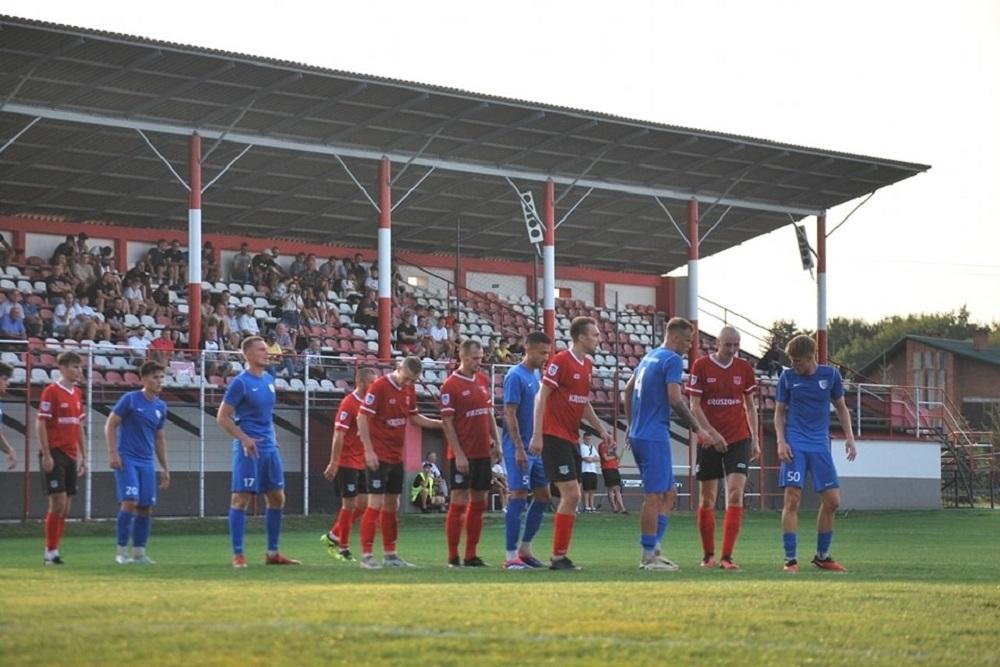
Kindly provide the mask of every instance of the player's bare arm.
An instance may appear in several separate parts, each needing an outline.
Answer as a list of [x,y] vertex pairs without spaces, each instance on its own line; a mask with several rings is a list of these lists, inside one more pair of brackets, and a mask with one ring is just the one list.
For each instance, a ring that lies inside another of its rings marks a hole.
[[251,457],[257,456],[256,441],[240,429],[234,420],[234,407],[224,402],[223,402],[218,411],[216,420],[218,425],[228,434],[235,439],[239,440],[244,449],[246,456]]
[[691,394],[689,398],[690,402],[689,408],[692,416],[699,424],[703,424],[707,426],[702,434],[703,435],[702,444],[706,448],[710,447],[722,453],[726,452],[726,444],[725,440],[721,435],[709,422],[705,414],[701,405],[701,397],[696,394]]
[[675,383],[670,383],[668,386],[668,398],[672,409],[677,415],[681,424],[696,434],[700,433],[705,428],[704,424],[698,421],[689,409],[685,400],[684,400],[680,385]]
[[505,404],[504,409],[504,417],[508,432],[515,446],[515,462],[519,469],[526,470],[528,462],[524,444],[520,432],[517,417],[517,410],[519,406],[516,404]]
[[419,413],[415,413],[409,417],[411,423],[424,429],[439,430],[442,428],[442,420],[429,418]]
[[357,419],[358,435],[361,440],[363,446],[366,466],[373,471],[377,470],[379,466],[379,461],[375,453],[370,433],[369,416],[363,412],[359,412]]
[[451,448],[455,458],[456,469],[463,474],[467,474],[469,469],[468,459],[458,439],[457,432],[454,427],[454,420],[452,416],[442,416],[441,422],[443,431],[446,439]]
[[166,435],[164,429],[159,429],[156,434],[155,449],[155,454],[161,469],[160,474],[159,489],[168,489],[171,479],[169,467],[166,454]]
[[54,465],[54,461],[52,457],[48,442],[48,431],[47,433],[48,419],[38,418],[36,421],[36,429],[38,436],[41,455],[41,463],[43,471],[47,473],[52,472]]
[[543,418],[548,400],[551,395],[553,390],[549,385],[542,383],[536,398],[533,418],[534,428],[531,441],[529,448],[530,453],[537,456],[541,454],[543,442],[542,432]]
[[7,469],[12,471],[17,465],[18,461],[15,450],[13,448],[2,434],[0,434],[0,451],[2,451],[6,454],[8,464]]
[[843,431],[845,435],[845,448],[848,461],[855,461],[857,452],[850,413],[843,396],[834,401],[835,408]]
[[117,451],[117,430],[121,423],[121,417],[112,412],[108,417],[105,423],[104,431],[108,455],[109,467],[114,470],[122,470],[122,463],[119,455]]
[[781,402],[776,402],[775,406],[774,421],[775,429],[777,437],[777,452],[779,460],[788,463],[792,461],[793,455],[790,447],[785,437],[786,415],[787,405]]
[[332,481],[335,477],[338,471],[338,463],[343,444],[343,431],[335,428],[332,440],[330,458],[327,466],[323,474],[325,479]]
[[756,400],[753,394],[747,394],[744,396],[745,406],[745,410],[751,435],[752,447],[750,461],[759,461],[761,454],[761,450],[759,441],[758,424],[758,414]]
[[78,430],[77,468],[77,472],[79,476],[83,476],[86,470],[86,433],[84,425],[81,423]]
[[632,404],[634,392],[635,380],[635,374],[633,373],[626,384],[624,391],[624,415],[626,438],[625,437],[626,446],[630,445],[629,428],[629,423],[632,412]]
[[612,436],[608,433],[603,424],[596,414],[591,403],[589,401],[584,408],[584,420],[594,428],[602,442],[610,446],[612,443]]

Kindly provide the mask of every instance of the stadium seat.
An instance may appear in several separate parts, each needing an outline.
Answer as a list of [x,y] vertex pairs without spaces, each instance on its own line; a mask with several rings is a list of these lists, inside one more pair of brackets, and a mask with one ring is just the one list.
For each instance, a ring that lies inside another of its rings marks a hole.
[[17,353],[11,352],[3,352],[0,356],[0,360],[9,365],[14,366],[19,366],[23,365],[21,358]]
[[281,391],[286,391],[290,389],[288,382],[283,378],[275,378],[275,389]]
[[46,384],[52,381],[49,372],[43,368],[33,368],[31,374],[31,383],[36,384],[41,383]]
[[291,378],[288,382],[290,391],[302,392],[305,390],[305,386],[302,380],[298,378]]
[[21,384],[25,383],[27,378],[26,369],[21,367],[15,367],[11,377],[11,383]]

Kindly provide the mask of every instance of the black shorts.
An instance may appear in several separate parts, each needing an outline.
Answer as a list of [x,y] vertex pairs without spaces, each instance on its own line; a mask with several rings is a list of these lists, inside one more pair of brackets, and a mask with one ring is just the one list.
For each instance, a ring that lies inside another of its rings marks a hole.
[[353,498],[360,494],[367,494],[367,479],[363,470],[340,467],[334,480],[335,487],[339,495],[343,498]]
[[77,495],[77,462],[60,449],[52,448],[50,452],[54,462],[53,470],[48,474],[41,468],[43,489],[46,494],[65,493],[69,496]]
[[751,439],[745,439],[729,445],[726,453],[721,453],[712,448],[697,447],[697,457],[696,480],[701,481],[721,479],[727,475],[736,473],[746,475],[748,471],[751,443]]
[[583,472],[581,478],[582,490],[587,491],[596,491],[598,486],[598,474],[593,472]]
[[617,469],[605,469],[602,471],[605,487],[609,489],[616,486],[621,486],[621,478],[620,471]]
[[401,494],[403,486],[403,482],[404,472],[402,463],[387,463],[380,460],[378,469],[374,472],[370,470],[366,470],[367,480],[367,492],[372,495],[395,494]]
[[548,479],[554,482],[579,481],[582,459],[578,445],[554,436],[544,435],[542,455],[544,469]]
[[468,459],[469,470],[468,474],[464,475],[458,472],[454,458],[448,460],[448,481],[450,490],[461,490],[490,491],[492,487],[492,463],[490,457]]

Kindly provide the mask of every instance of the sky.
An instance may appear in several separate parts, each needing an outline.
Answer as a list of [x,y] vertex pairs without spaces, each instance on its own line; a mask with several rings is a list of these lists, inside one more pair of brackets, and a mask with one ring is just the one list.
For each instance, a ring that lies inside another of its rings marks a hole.
[[[1000,159],[1000,2],[993,0],[738,1],[734,0],[433,2],[388,1],[372,3],[230,1],[151,3],[0,0],[2,13],[301,62],[317,65],[776,141],[932,165],[931,171],[880,191],[828,239],[829,315],[878,319],[887,315],[952,310],[965,304],[978,322],[1000,321]],[[785,227],[701,262],[700,293],[763,325],[786,318],[815,329],[816,283],[801,267],[793,230]],[[857,201],[828,211],[828,230],[839,224]],[[711,330],[713,318],[703,314],[702,327]],[[815,245],[815,221],[805,221]]]

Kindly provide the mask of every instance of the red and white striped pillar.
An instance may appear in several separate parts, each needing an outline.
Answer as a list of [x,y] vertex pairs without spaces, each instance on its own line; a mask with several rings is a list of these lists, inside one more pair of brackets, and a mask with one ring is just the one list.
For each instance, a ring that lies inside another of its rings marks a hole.
[[385,360],[392,359],[392,348],[391,337],[392,317],[391,216],[392,201],[391,194],[391,163],[387,157],[383,157],[379,165],[378,183],[379,187],[378,198],[379,212],[378,249],[378,334],[379,358]]
[[827,292],[826,277],[827,268],[826,261],[827,257],[826,250],[826,216],[825,212],[817,216],[817,355],[819,364],[826,364],[828,360]]
[[688,360],[692,361],[701,355],[698,324],[699,308],[698,273],[699,257],[699,205],[697,199],[692,198],[688,203],[688,227],[689,249],[688,274],[688,318],[694,326],[692,344]]
[[202,216],[201,139],[197,133],[193,133],[190,140],[189,170],[190,168],[189,184],[190,188],[188,217],[189,221],[188,238],[188,272],[189,348],[198,350],[201,339],[201,311],[202,291],[201,270]]
[[543,314],[544,330],[546,334],[554,343],[556,339],[555,334],[555,188],[553,180],[549,180],[544,183],[542,219],[544,225],[543,248]]

